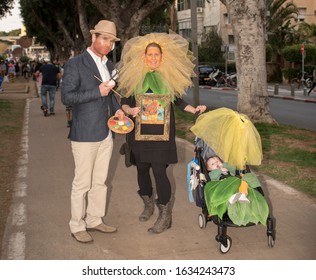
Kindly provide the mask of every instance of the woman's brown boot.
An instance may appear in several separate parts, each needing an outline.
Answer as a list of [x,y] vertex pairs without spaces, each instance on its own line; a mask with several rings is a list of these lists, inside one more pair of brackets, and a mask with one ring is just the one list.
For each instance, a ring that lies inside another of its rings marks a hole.
[[153,233],[160,233],[166,230],[171,227],[171,212],[169,208],[169,203],[165,205],[156,203],[159,210],[159,215],[153,227],[149,228],[148,231],[148,232]]
[[138,191],[139,196],[140,196],[144,203],[144,209],[142,213],[141,213],[139,217],[139,221],[143,222],[148,221],[151,216],[153,215],[154,211],[154,203],[153,194],[151,197],[147,196],[143,196],[139,194],[141,193]]

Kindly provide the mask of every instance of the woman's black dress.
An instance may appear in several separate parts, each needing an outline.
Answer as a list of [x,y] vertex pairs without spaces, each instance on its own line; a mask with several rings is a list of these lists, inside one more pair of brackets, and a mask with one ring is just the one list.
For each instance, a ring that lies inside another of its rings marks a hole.
[[[127,141],[132,151],[133,155],[137,160],[137,161],[151,163],[164,163],[168,164],[173,163],[177,163],[177,153],[175,139],[175,120],[174,111],[171,103],[170,114],[170,124],[169,141],[145,141],[135,140],[135,129],[127,135]],[[128,105],[131,107],[136,107],[136,100],[132,95],[130,98],[121,98],[121,105]],[[188,104],[182,99],[176,98],[173,104],[177,106],[180,110],[184,111],[184,109]],[[152,124],[148,129],[150,132],[150,134],[161,134],[161,125]],[[135,122],[135,119],[132,120]]]

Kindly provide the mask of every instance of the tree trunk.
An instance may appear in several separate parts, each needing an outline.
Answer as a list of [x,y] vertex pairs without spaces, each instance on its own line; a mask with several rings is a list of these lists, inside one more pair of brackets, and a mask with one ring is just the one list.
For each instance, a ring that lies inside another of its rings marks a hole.
[[230,17],[232,27],[235,40],[236,50],[235,52],[238,84],[238,98],[237,109],[240,113],[244,113],[254,122],[275,123],[269,112],[269,99],[267,87],[267,80],[265,54],[265,13],[264,0],[225,0],[228,13]]
[[87,18],[86,13],[84,2],[83,0],[76,0],[77,7],[78,11],[79,21],[81,31],[84,39],[85,45],[84,47],[87,47],[91,42],[91,37],[90,30],[88,26],[88,22]]

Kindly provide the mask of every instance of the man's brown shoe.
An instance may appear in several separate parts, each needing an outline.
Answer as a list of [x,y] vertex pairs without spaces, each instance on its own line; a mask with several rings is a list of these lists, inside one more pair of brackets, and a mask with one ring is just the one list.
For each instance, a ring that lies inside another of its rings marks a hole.
[[87,230],[92,231],[99,231],[103,233],[112,233],[117,231],[118,230],[114,227],[107,225],[103,223],[101,223],[101,224],[95,227],[91,228],[87,228]]
[[72,237],[73,237],[79,242],[84,243],[88,243],[93,242],[93,239],[90,234],[85,231],[78,231],[80,232],[72,233]]

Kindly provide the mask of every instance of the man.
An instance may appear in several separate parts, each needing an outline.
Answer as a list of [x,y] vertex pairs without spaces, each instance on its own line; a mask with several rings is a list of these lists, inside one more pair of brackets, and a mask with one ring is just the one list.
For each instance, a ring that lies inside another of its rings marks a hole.
[[2,59],[0,62],[0,75],[3,79],[5,77],[6,73],[6,65],[4,61]]
[[36,77],[39,77],[40,74],[42,74],[41,94],[41,98],[42,104],[41,108],[43,111],[44,116],[48,116],[47,95],[47,91],[49,95],[49,98],[50,115],[54,115],[54,106],[56,89],[58,76],[60,72],[58,67],[57,67],[50,62],[52,61],[48,61],[47,64],[42,65],[35,74]]
[[69,223],[72,235],[77,241],[85,243],[92,242],[92,237],[86,230],[96,230],[105,233],[115,232],[116,228],[105,224],[102,219],[105,214],[106,205],[107,187],[105,183],[113,148],[112,134],[107,125],[108,119],[114,114],[119,117],[125,116],[111,90],[112,88],[109,83],[114,66],[106,57],[109,52],[114,49],[115,42],[121,40],[116,35],[116,26],[112,21],[102,20],[90,32],[92,36],[92,42],[90,47],[81,54],[69,60],[65,65],[61,90],[62,103],[67,106],[72,106],[72,122],[69,133],[75,165],[75,176],[72,184],[71,201],[71,219]]

